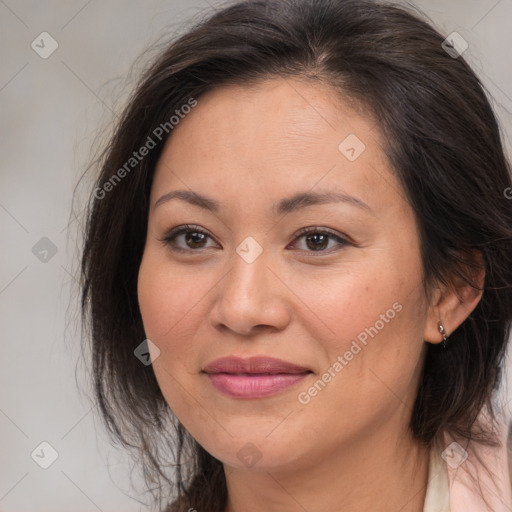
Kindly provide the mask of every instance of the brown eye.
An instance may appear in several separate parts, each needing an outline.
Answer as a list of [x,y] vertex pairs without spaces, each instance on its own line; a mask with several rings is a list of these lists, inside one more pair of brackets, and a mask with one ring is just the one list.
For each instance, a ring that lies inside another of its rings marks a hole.
[[180,252],[192,252],[207,248],[215,247],[219,245],[214,242],[214,245],[207,245],[209,239],[213,241],[210,235],[198,228],[193,226],[182,226],[173,229],[161,240],[173,250]]
[[306,228],[297,234],[295,241],[291,244],[293,248],[309,252],[325,253],[329,253],[333,250],[339,249],[352,243],[333,232],[318,228],[311,228]]
[[188,232],[184,234],[185,238],[185,241],[188,246],[192,248],[202,248],[208,236],[200,232]]
[[329,236],[322,234],[314,234],[306,236],[306,243],[308,248],[312,250],[321,250],[326,248],[328,244],[329,240]]

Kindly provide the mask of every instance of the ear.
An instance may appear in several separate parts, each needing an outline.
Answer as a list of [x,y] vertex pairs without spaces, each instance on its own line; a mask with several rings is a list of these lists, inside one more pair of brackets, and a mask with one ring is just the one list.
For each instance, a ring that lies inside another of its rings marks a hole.
[[443,337],[439,330],[439,323],[443,324],[447,336],[451,335],[467,318],[477,305],[482,297],[485,278],[485,270],[482,255],[478,250],[469,254],[468,263],[465,269],[468,280],[474,284],[473,286],[459,276],[453,276],[448,286],[441,285],[432,290],[430,303],[425,326],[424,340],[434,344],[442,343]]

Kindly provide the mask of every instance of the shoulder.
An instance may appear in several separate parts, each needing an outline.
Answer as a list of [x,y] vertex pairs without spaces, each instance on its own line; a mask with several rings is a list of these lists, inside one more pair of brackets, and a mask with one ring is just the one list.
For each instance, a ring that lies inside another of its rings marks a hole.
[[509,472],[509,476],[511,487],[512,489],[512,424],[509,424],[508,428],[507,445],[508,462]]

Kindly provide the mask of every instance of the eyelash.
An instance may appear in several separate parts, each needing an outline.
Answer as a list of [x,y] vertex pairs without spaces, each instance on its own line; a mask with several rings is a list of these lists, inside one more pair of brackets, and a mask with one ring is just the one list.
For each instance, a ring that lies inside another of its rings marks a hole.
[[[188,253],[200,252],[204,248],[192,249],[185,249],[175,245],[175,240],[179,235],[190,233],[199,233],[209,237],[213,240],[210,234],[197,226],[189,225],[184,225],[171,229],[164,238],[159,240],[175,252]],[[349,245],[356,245],[354,242],[340,236],[329,229],[311,226],[303,228],[296,233],[292,244],[295,244],[297,240],[304,236],[311,234],[326,235],[337,242],[342,247]],[[310,251],[299,249],[304,252],[314,255],[316,254],[321,255],[332,254],[333,250],[332,248],[327,250]]]

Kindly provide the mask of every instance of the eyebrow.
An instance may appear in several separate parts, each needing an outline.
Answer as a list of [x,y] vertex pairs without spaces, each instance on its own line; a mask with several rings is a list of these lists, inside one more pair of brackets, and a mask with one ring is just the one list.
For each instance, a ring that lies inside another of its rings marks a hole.
[[[360,199],[353,196],[341,193],[329,192],[300,192],[288,198],[283,199],[272,206],[272,211],[279,215],[287,214],[310,206],[338,202],[342,202],[350,204],[373,213],[370,207]],[[179,199],[187,202],[190,204],[215,212],[219,212],[220,208],[220,204],[216,201],[212,199],[193,191],[187,190],[174,190],[160,197],[155,203],[154,208],[155,208],[173,199]]]

